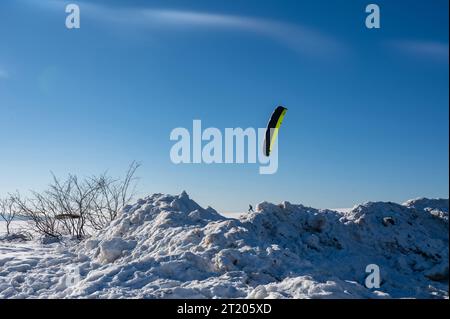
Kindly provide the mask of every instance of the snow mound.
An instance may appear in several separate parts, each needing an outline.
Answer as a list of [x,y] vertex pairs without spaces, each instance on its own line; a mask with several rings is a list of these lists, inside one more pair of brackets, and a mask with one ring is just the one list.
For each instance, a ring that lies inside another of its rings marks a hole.
[[[377,202],[358,205],[348,212],[316,209],[286,202],[276,205],[265,202],[257,205],[255,212],[243,215],[240,219],[226,218],[210,207],[203,209],[184,192],[176,196],[160,194],[151,195],[124,209],[118,218],[97,235],[66,251],[67,256],[59,267],[69,267],[78,269],[79,279],[73,284],[67,284],[67,271],[60,279],[55,287],[41,284],[43,279],[32,281],[47,288],[39,290],[25,285],[15,285],[18,292],[28,291],[33,296],[40,297],[161,298],[397,298],[402,297],[425,298],[448,298],[448,200],[415,200],[402,204]],[[381,288],[371,289],[365,288],[366,268],[370,263],[380,266]],[[7,268],[10,260],[0,261],[0,273],[12,280]],[[5,295],[0,275],[0,298]]]
[[420,198],[418,199],[410,200],[403,204],[408,207],[417,209],[419,210],[428,212],[434,216],[443,220],[448,224],[449,218],[449,199],[436,199]]

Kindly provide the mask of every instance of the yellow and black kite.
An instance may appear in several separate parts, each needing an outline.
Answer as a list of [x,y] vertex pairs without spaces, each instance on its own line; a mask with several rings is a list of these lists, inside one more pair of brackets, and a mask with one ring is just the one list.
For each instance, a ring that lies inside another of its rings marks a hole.
[[269,156],[271,152],[272,148],[273,145],[277,137],[280,126],[287,111],[287,108],[286,108],[282,106],[278,106],[272,114],[272,115],[268,123],[267,128],[265,133],[264,148],[264,155]]

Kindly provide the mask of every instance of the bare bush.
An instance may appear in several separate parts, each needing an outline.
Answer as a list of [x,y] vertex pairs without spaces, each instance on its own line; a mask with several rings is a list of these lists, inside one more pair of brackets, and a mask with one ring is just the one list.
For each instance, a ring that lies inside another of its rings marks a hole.
[[57,214],[53,216],[58,222],[59,226],[62,228],[62,232],[81,238],[86,236],[85,227],[88,216],[91,211],[92,204],[97,195],[98,187],[93,187],[85,181],[79,181],[76,175],[69,175],[67,179],[63,182],[61,182],[53,175],[54,180],[46,194],[47,198],[56,206]]
[[10,226],[12,222],[16,216],[18,211],[17,207],[14,202],[11,198],[3,198],[5,199],[0,199],[0,218],[4,220],[6,224],[6,229],[7,235],[11,234]]
[[58,213],[55,204],[48,199],[44,194],[33,192],[33,196],[30,198],[22,198],[20,194],[16,193],[12,198],[20,210],[20,213],[30,219],[33,224],[34,230],[42,235],[55,238],[59,238],[62,234],[58,229],[57,220],[55,217]]
[[96,230],[102,229],[111,221],[115,219],[122,208],[130,202],[135,192],[129,188],[134,187],[134,175],[139,165],[134,161],[130,166],[124,179],[114,179],[105,174],[91,177],[80,180],[76,175],[70,175],[63,181],[53,175],[53,181],[47,190],[41,193],[33,192],[31,198],[23,199],[18,193],[12,196],[13,201],[23,215],[27,216],[33,221],[35,230],[41,234],[50,237],[58,238],[64,235],[71,235],[80,239],[89,234],[89,228]]
[[90,187],[96,189],[96,195],[92,203],[90,214],[88,214],[88,220],[91,227],[97,230],[103,229],[107,224],[116,218],[118,214],[131,200],[135,194],[135,173],[140,165],[134,161],[130,166],[124,178],[125,179],[114,179],[104,174],[98,177],[94,177],[89,180]]

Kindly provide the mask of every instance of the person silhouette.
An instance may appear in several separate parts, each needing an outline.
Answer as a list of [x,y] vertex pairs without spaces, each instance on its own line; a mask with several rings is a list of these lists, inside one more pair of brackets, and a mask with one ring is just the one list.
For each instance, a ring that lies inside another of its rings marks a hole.
[[251,213],[249,212],[254,212],[252,205],[250,203],[248,212]]

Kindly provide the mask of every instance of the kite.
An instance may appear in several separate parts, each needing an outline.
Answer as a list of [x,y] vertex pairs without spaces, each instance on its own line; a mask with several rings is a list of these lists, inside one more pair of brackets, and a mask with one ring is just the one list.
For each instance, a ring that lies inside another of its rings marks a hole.
[[272,147],[277,137],[279,129],[281,125],[285,115],[288,109],[282,106],[278,106],[272,114],[267,126],[265,134],[264,146],[263,150],[265,156],[269,156],[272,150]]

